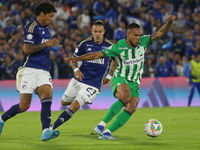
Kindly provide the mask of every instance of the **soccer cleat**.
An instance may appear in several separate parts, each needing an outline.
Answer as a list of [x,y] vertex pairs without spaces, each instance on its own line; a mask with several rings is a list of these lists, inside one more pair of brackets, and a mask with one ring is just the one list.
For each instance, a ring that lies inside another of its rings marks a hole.
[[60,133],[59,130],[53,130],[52,135],[51,134],[50,139],[56,138],[59,134]]
[[101,136],[103,135],[104,126],[100,125],[97,125],[94,129],[95,132]]
[[116,140],[117,138],[112,137],[110,133],[109,132],[105,132],[105,134],[104,132],[102,136],[99,136],[99,139],[106,140],[104,139]]
[[[0,121],[0,136],[1,134],[4,123],[3,121]],[[0,116],[1,118],[1,114]]]
[[51,139],[56,138],[59,134],[59,130],[53,130],[47,129],[42,135],[41,140],[43,141],[47,141]]

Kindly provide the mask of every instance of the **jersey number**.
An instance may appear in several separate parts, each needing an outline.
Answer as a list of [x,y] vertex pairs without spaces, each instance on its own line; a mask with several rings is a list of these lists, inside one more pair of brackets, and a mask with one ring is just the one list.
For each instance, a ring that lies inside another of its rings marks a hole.
[[92,96],[97,92],[95,89],[91,88],[87,88],[86,91],[90,93],[91,97]]

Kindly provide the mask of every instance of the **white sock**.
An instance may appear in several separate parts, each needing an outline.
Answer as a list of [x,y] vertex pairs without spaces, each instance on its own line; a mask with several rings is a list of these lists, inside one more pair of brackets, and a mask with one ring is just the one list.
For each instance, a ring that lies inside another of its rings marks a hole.
[[111,131],[108,129],[107,129],[102,133],[109,132],[111,135]]
[[45,128],[42,132],[43,135],[44,133],[44,132],[48,129],[50,128]]
[[0,121],[4,122],[2,119],[1,115],[0,117]]
[[97,125],[101,125],[105,127],[106,125],[107,124],[103,121],[102,121]]

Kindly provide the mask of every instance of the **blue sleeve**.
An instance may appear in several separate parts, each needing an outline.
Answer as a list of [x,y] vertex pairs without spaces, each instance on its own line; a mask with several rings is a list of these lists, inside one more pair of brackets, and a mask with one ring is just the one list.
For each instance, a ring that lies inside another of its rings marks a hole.
[[37,32],[36,27],[32,30],[34,31],[32,32],[29,31],[29,26],[27,26],[24,31],[24,43],[29,44],[34,44],[35,42]]
[[85,54],[84,48],[84,44],[82,44],[78,46],[75,50],[73,54],[73,57],[77,57],[82,55]]

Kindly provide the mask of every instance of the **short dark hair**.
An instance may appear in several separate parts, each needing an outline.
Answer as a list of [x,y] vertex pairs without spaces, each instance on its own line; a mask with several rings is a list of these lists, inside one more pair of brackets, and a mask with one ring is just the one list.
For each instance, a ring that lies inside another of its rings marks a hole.
[[95,25],[104,26],[104,23],[100,20],[95,21],[92,25],[92,26]]
[[40,4],[34,9],[34,12],[37,17],[38,16],[39,16],[42,11],[44,14],[48,14],[52,12],[56,13],[57,11],[53,5],[49,3],[45,2],[44,2]]
[[140,26],[136,23],[131,23],[127,26],[126,31],[126,33],[129,29],[136,28],[140,28]]

